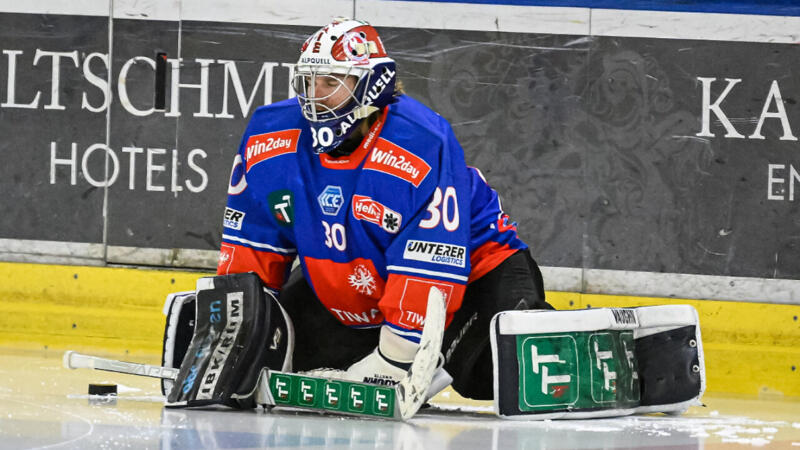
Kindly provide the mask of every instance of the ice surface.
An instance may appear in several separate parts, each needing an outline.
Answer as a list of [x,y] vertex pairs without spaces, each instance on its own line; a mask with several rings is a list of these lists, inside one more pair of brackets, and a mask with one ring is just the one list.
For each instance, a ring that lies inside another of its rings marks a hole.
[[[0,353],[0,449],[63,448],[69,449],[102,448],[339,448],[372,449],[488,449],[691,448],[800,447],[800,401],[715,396],[707,395],[703,400],[708,407],[694,407],[680,417],[656,415],[584,420],[520,421],[502,420],[493,415],[491,403],[466,401],[450,390],[434,398],[433,407],[423,410],[408,423],[329,416],[294,411],[168,410],[164,408],[157,380],[83,369],[73,370],[60,368],[60,354]],[[98,402],[86,394],[88,383],[117,383],[119,394],[114,401]]]

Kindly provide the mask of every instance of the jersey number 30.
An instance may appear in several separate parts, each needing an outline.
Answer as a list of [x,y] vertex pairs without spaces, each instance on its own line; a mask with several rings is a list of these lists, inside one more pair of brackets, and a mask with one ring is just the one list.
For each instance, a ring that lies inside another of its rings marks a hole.
[[452,232],[459,228],[459,215],[456,191],[453,186],[448,186],[443,196],[440,187],[436,188],[433,198],[427,209],[430,216],[421,221],[419,226],[422,228],[431,229],[436,227],[441,221],[446,230]]
[[325,245],[329,248],[335,248],[340,251],[344,251],[346,248],[346,238],[344,225],[337,223],[330,225],[326,221],[322,221],[325,231]]
[[323,146],[331,145],[334,139],[334,135],[333,131],[329,128],[325,127],[320,128],[318,131],[312,127],[311,130],[313,142],[311,146],[316,147],[320,144]]

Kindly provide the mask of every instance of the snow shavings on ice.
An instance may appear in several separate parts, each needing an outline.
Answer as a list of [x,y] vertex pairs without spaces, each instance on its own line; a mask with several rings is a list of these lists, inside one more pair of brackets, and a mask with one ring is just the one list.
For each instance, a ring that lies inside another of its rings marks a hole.
[[[716,438],[725,443],[743,444],[757,447],[771,444],[780,428],[790,424],[783,422],[771,422],[743,417],[720,415],[718,411],[710,411],[708,417],[686,416],[681,417],[649,415],[599,419],[575,420],[508,421],[497,418],[487,421],[487,413],[493,413],[493,406],[438,405],[434,408],[440,411],[481,413],[471,425],[480,427],[482,423],[489,428],[512,429],[520,427],[550,431],[609,433],[632,431],[656,437],[664,437],[676,434],[698,438]],[[800,428],[800,423],[791,423],[792,428]]]

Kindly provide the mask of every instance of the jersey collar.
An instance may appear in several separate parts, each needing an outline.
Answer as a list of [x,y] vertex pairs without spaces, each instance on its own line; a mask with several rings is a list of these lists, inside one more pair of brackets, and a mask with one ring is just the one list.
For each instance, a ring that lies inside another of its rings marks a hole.
[[325,153],[319,154],[320,162],[322,166],[329,169],[344,170],[350,170],[358,168],[362,162],[372,149],[379,135],[386,120],[390,106],[386,105],[381,114],[374,124],[370,128],[368,134],[364,137],[361,143],[357,149],[349,155],[334,158]]

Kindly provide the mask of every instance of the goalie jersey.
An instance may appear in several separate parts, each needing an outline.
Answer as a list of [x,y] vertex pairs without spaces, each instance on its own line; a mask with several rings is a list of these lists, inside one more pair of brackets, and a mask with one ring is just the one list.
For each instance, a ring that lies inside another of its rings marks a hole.
[[329,312],[345,325],[352,327],[373,327],[387,324],[397,333],[417,342],[424,319],[429,288],[435,285],[446,294],[448,325],[454,312],[459,309],[466,285],[484,275],[516,251],[527,248],[517,235],[515,224],[502,212],[497,193],[488,185],[477,169],[465,166],[463,151],[446,120],[417,101],[403,95],[383,109],[359,147],[352,154],[336,158],[312,152],[312,141],[332,139],[323,132],[313,134],[295,98],[258,108],[249,123],[233,163],[217,274],[255,271],[268,287],[278,292],[287,278],[294,257],[298,257],[306,280]]

